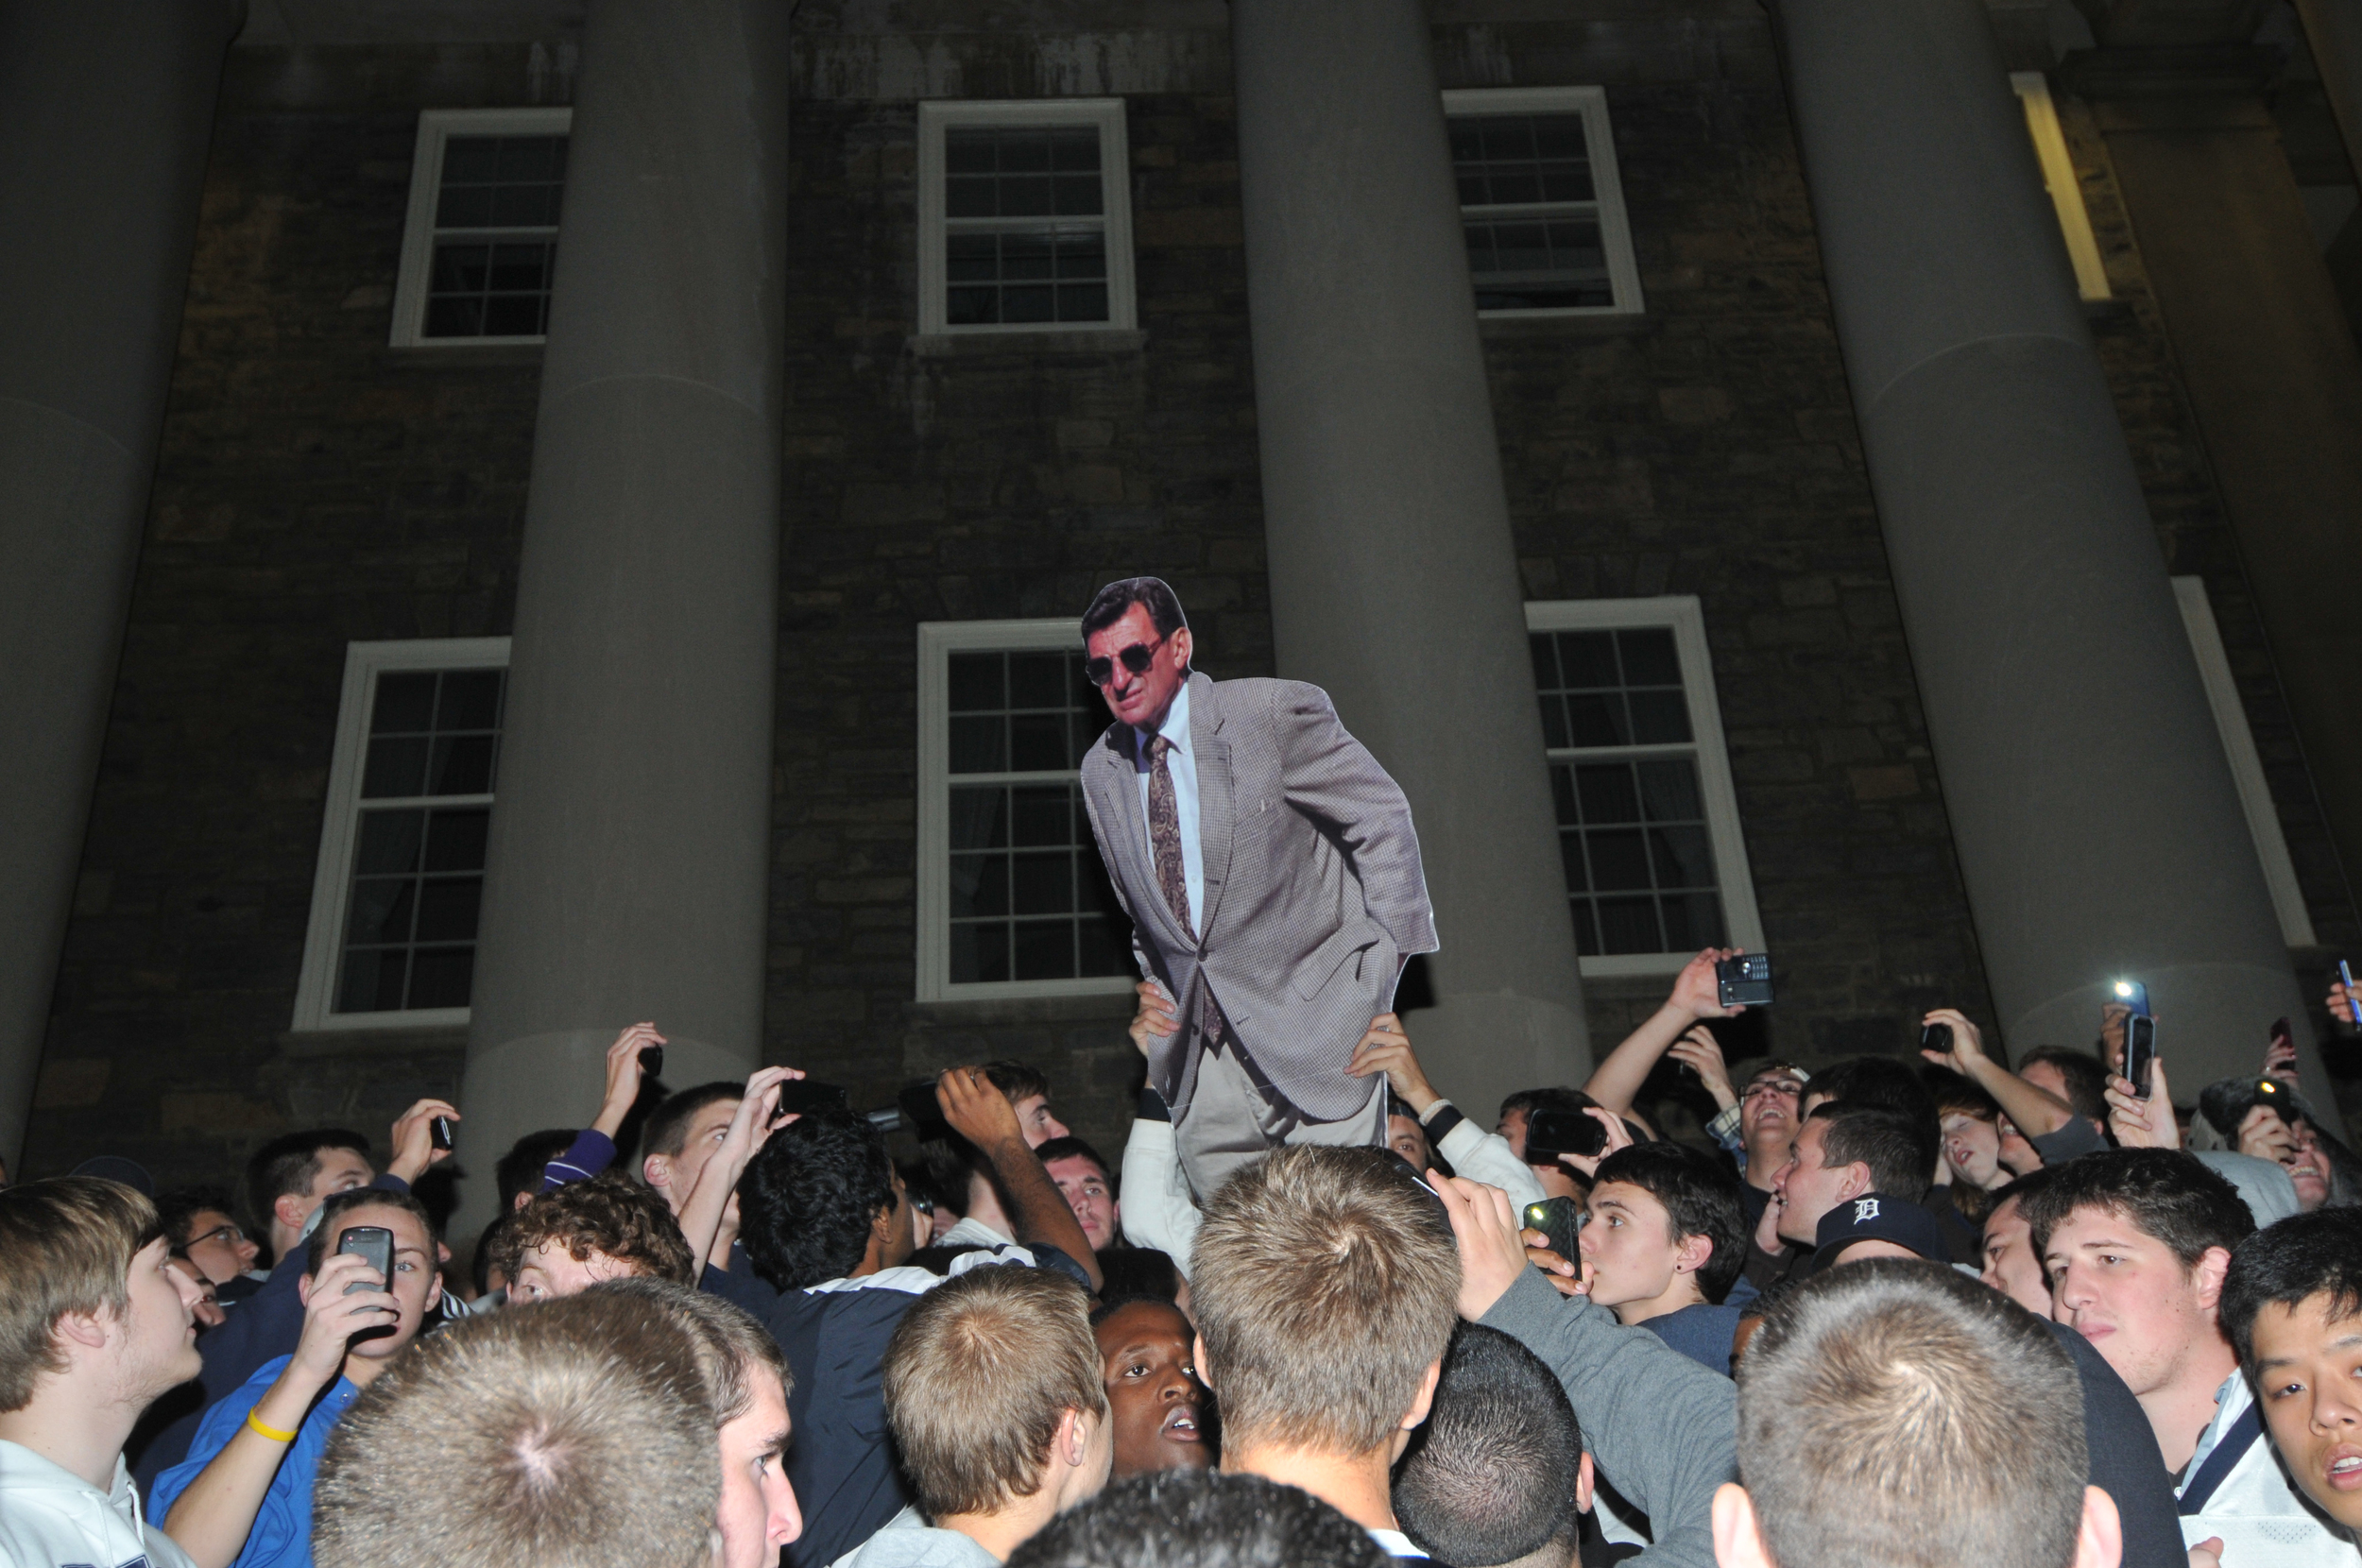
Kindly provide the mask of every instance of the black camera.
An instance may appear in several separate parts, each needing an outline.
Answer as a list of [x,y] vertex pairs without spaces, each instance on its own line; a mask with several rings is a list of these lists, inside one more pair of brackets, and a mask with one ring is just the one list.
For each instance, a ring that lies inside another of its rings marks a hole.
[[1528,1164],[1547,1167],[1557,1166],[1560,1153],[1570,1153],[1588,1158],[1603,1153],[1608,1136],[1604,1125],[1583,1110],[1564,1111],[1538,1108],[1529,1113],[1525,1157]]

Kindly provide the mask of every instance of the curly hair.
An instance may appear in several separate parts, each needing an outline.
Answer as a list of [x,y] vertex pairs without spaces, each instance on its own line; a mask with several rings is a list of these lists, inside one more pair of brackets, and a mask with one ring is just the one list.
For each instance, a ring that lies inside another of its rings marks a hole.
[[560,1247],[576,1262],[586,1262],[595,1253],[630,1266],[635,1273],[693,1287],[699,1276],[698,1263],[661,1196],[619,1172],[609,1172],[534,1197],[501,1229],[492,1245],[492,1264],[513,1282],[529,1252],[551,1246]]
[[757,1273],[783,1293],[847,1276],[861,1264],[879,1213],[896,1207],[895,1171],[882,1136],[870,1122],[845,1109],[830,1108],[808,1113],[772,1135],[749,1164],[739,1185],[743,1242]]

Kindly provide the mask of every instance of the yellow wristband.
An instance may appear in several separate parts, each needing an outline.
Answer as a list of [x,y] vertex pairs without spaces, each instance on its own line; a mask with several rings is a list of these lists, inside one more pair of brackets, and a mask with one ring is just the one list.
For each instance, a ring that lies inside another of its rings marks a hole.
[[265,1424],[252,1409],[245,1422],[247,1426],[266,1439],[280,1442],[292,1442],[299,1434],[294,1431],[282,1431]]

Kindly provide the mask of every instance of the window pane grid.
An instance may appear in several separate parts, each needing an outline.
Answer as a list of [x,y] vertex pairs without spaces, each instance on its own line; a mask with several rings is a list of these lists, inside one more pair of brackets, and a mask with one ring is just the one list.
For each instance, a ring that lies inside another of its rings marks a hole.
[[1563,861],[1580,956],[1688,952],[1725,940],[1722,904],[1676,644],[1669,627],[1534,633],[1529,639],[1542,710]]
[[454,671],[384,671],[375,678],[336,987],[336,1014],[464,1008],[469,1002],[506,672],[478,669]]
[[944,131],[945,320],[950,326],[1103,323],[1111,320],[1100,132],[1096,127],[952,128]]
[[1081,654],[1069,650],[964,652],[947,657],[949,747],[949,980],[955,984],[1066,980],[1123,974],[1129,963],[1125,928],[1096,848],[1074,774],[1083,755],[1107,727],[1104,707],[1081,674]]
[[544,336],[568,145],[566,135],[531,136],[450,136],[444,144],[422,336],[429,338]]
[[1613,306],[1614,297],[1599,214],[1584,117],[1579,112],[1463,116],[1448,121],[1458,190],[1479,310],[1505,310]]

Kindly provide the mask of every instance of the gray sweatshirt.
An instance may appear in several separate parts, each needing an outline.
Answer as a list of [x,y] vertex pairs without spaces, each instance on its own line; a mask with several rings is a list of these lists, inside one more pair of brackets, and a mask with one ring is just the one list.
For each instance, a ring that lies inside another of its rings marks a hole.
[[1626,1327],[1587,1298],[1563,1298],[1538,1270],[1528,1269],[1494,1304],[1481,1321],[1517,1339],[1553,1370],[1566,1389],[1599,1473],[1649,1517],[1653,1545],[1632,1561],[1633,1568],[1714,1568],[1710,1505],[1720,1484],[1736,1481],[1736,1385],[1671,1348],[1645,1326]]

